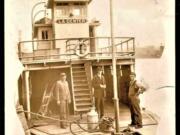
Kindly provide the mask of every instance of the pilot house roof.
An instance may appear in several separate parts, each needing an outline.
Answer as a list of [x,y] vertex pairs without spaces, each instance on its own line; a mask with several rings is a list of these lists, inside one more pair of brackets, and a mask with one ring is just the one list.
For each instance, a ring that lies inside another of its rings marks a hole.
[[[92,0],[54,0],[54,2],[86,2],[90,3]],[[52,6],[53,0],[48,0],[47,7],[48,8],[52,8]]]
[[43,18],[42,18],[39,20],[34,23],[36,24],[52,24],[52,19],[45,17]]
[[37,35],[38,26],[39,27],[51,27],[52,25],[52,19],[45,17],[43,18],[42,18],[34,23],[34,37],[38,36]]

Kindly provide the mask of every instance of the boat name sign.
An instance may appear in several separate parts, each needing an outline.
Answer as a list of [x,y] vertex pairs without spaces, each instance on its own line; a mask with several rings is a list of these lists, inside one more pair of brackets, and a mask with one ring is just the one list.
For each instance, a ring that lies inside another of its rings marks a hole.
[[59,19],[56,21],[58,24],[71,23],[86,23],[87,21],[87,19]]

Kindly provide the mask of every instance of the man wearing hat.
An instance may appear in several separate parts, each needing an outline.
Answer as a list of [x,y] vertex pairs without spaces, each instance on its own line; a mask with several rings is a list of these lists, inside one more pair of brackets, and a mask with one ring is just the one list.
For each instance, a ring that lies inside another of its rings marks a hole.
[[129,101],[129,105],[131,116],[131,124],[128,126],[134,126],[136,128],[142,128],[142,117],[141,113],[140,104],[139,94],[143,93],[145,91],[145,87],[144,87],[135,80],[136,74],[133,72],[131,72],[130,77],[130,81],[131,79],[129,86],[129,91],[128,95]]
[[[69,108],[68,104],[71,103],[71,99],[68,83],[66,80],[66,74],[64,73],[60,73],[60,78],[61,79],[57,80],[55,88],[57,103],[59,107],[60,111],[59,114],[60,112],[60,120],[67,120],[69,115]],[[60,127],[63,128],[67,128],[68,124],[67,126],[68,123],[66,122],[62,122],[64,121],[60,122]]]
[[100,67],[97,68],[97,73],[94,77],[92,81],[92,86],[94,89],[95,105],[97,111],[101,119],[104,115],[104,100],[106,93],[105,94],[106,82],[104,76],[102,74],[102,68]]

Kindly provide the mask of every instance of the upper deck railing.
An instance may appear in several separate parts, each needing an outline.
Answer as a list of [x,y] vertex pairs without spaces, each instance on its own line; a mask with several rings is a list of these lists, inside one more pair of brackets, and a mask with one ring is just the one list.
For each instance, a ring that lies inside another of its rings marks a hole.
[[[82,38],[63,38],[59,39],[43,40],[23,41],[19,42],[18,47],[19,59],[23,62],[28,62],[50,60],[56,60],[61,61],[68,60],[89,59],[102,59],[111,58],[112,56],[112,52],[111,37],[86,37]],[[135,52],[135,38],[133,37],[116,37],[115,36],[114,41],[116,48],[116,57],[119,58],[129,58],[134,56]]]

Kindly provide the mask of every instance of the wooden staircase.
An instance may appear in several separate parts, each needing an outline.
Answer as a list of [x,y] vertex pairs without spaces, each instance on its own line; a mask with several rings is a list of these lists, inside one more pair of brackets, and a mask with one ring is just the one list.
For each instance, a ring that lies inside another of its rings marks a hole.
[[89,85],[85,68],[84,64],[75,64],[71,66],[72,85],[72,92],[73,100],[74,112],[79,113],[81,113],[88,112],[91,108],[93,104],[92,101],[92,97],[91,90],[89,86]]

